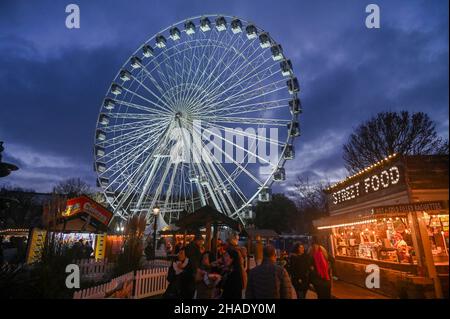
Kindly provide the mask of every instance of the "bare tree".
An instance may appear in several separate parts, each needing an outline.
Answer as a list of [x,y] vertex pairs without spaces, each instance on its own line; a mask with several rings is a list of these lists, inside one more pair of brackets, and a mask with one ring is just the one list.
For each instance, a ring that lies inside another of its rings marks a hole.
[[448,142],[439,137],[436,131],[435,122],[431,120],[427,114],[420,112],[411,114],[407,111],[400,112],[385,112],[379,113],[369,120],[358,126],[350,136],[347,143],[343,147],[343,156],[347,170],[351,173],[355,173],[372,164],[383,159],[389,155],[396,153],[406,155],[417,155],[448,154]]
[[53,189],[53,192],[60,195],[65,195],[70,198],[70,197],[74,197],[82,195],[91,195],[93,192],[89,184],[86,183],[86,182],[79,178],[69,178],[69,179],[62,181],[56,185]]
[[321,182],[312,182],[307,178],[303,178],[297,175],[297,180],[294,184],[294,191],[290,192],[290,197],[296,198],[295,199],[299,215],[297,219],[298,224],[296,228],[304,233],[312,233],[315,232],[311,221],[327,215],[327,197],[323,190],[328,186]]
[[326,196],[323,190],[327,187],[321,182],[312,183],[308,178],[303,178],[297,175],[297,180],[294,184],[295,190],[289,194],[296,199],[296,204],[300,209],[305,208],[314,208],[318,210],[326,210]]

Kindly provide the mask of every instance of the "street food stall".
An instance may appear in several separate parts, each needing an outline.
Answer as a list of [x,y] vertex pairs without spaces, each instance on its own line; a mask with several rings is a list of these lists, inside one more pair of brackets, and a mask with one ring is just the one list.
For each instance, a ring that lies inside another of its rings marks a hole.
[[366,265],[373,264],[380,268],[380,287],[377,292],[394,297],[437,297],[448,296],[449,260],[448,242],[449,238],[448,181],[448,156],[405,156],[393,155],[332,186],[327,189],[329,216],[314,221],[314,225],[321,234],[327,234],[332,254],[335,260],[336,275],[341,279],[366,288]]

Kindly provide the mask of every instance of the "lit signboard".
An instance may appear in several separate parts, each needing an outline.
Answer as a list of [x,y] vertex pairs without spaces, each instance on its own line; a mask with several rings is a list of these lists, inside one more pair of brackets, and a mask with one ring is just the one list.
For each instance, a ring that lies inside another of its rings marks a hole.
[[359,200],[357,198],[365,197],[372,194],[375,196],[376,193],[385,193],[397,186],[404,184],[404,174],[403,167],[398,164],[392,164],[372,172],[367,173],[358,178],[353,179],[338,188],[336,188],[329,194],[329,201],[331,205],[337,205],[349,203]]

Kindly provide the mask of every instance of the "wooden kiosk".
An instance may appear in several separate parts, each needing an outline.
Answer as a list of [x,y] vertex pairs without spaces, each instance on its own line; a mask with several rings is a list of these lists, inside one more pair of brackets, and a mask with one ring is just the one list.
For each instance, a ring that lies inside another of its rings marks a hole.
[[449,238],[448,181],[448,156],[396,156],[391,156],[332,186],[327,189],[329,217],[315,220],[314,225],[320,233],[328,236],[331,252],[335,259],[336,275],[341,279],[366,288],[367,265],[377,265],[380,271],[380,286],[377,291],[388,296],[404,298],[440,298],[448,295],[449,261],[448,242]]

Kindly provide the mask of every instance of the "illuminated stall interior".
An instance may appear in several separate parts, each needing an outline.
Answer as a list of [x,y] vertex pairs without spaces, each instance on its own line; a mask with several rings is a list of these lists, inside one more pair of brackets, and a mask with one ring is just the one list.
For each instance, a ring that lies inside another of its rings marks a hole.
[[390,296],[399,297],[399,290],[413,291],[413,287],[423,286],[416,291],[424,291],[423,296],[433,289],[435,296],[448,295],[449,261],[448,156],[443,155],[423,156],[410,156],[392,155],[331,186],[324,191],[328,197],[328,216],[314,221],[314,225],[323,238],[328,238],[330,252],[335,258],[335,270],[338,276],[355,284],[365,287],[366,265],[373,263],[380,267],[384,280],[380,292]]

